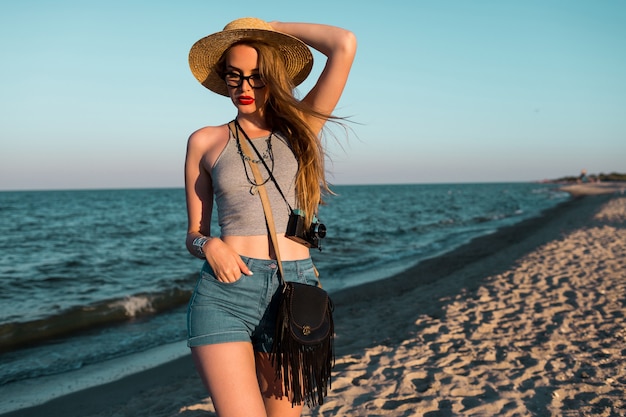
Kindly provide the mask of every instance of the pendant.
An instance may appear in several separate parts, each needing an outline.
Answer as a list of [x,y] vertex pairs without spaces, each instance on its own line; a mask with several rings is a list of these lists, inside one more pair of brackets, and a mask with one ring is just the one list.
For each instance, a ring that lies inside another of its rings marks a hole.
[[251,186],[249,191],[251,195],[256,195],[258,192],[258,187],[256,185],[252,185],[254,186]]

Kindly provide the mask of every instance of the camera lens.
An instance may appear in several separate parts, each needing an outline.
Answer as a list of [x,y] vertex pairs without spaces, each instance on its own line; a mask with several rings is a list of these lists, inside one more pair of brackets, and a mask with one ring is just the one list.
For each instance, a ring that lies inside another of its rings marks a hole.
[[313,230],[313,235],[318,237],[319,238],[324,238],[326,235],[326,227],[324,224],[318,223],[320,224],[316,224]]

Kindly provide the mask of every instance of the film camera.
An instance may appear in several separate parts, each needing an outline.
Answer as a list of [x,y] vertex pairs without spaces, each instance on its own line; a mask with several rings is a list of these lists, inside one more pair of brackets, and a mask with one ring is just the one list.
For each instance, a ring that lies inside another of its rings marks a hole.
[[318,221],[318,220],[314,215],[312,224],[308,230],[305,227],[305,219],[301,210],[296,209],[291,212],[289,219],[285,236],[308,247],[321,249],[321,244],[320,240],[326,236],[326,226]]

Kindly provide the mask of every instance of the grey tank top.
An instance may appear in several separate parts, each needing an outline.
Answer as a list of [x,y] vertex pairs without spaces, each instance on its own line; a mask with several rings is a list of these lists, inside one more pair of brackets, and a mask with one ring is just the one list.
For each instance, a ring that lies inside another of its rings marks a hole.
[[[264,235],[268,234],[263,208],[258,192],[251,193],[253,186],[248,180],[241,155],[239,154],[236,140],[231,131],[228,142],[211,169],[211,175],[218,215],[218,221],[222,236],[245,236]],[[271,145],[274,161],[273,175],[288,202],[292,208],[296,208],[295,183],[298,167],[298,163],[287,141],[281,134],[273,133],[271,137]],[[264,184],[268,194],[276,228],[279,235],[286,231],[290,210],[287,204],[271,179]],[[253,144],[264,158],[267,165],[271,169],[272,163],[267,154],[267,136],[252,139]],[[263,164],[257,163],[264,181],[269,176]],[[247,174],[251,181],[255,182],[254,176],[246,160]],[[255,152],[251,149],[254,159],[258,158]],[[246,140],[241,136],[239,140]]]

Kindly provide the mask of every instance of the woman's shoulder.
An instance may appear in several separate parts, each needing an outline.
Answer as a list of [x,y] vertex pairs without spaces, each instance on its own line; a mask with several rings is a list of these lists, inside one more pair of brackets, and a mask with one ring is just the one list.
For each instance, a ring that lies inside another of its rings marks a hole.
[[226,133],[228,133],[228,124],[222,124],[224,125],[212,126],[206,126],[199,129],[195,131],[190,135],[190,139],[195,138],[205,139],[210,139],[217,136],[222,136]]
[[216,126],[205,126],[195,131],[189,136],[188,143],[190,147],[207,149],[209,147],[225,143],[229,137],[228,124]]

